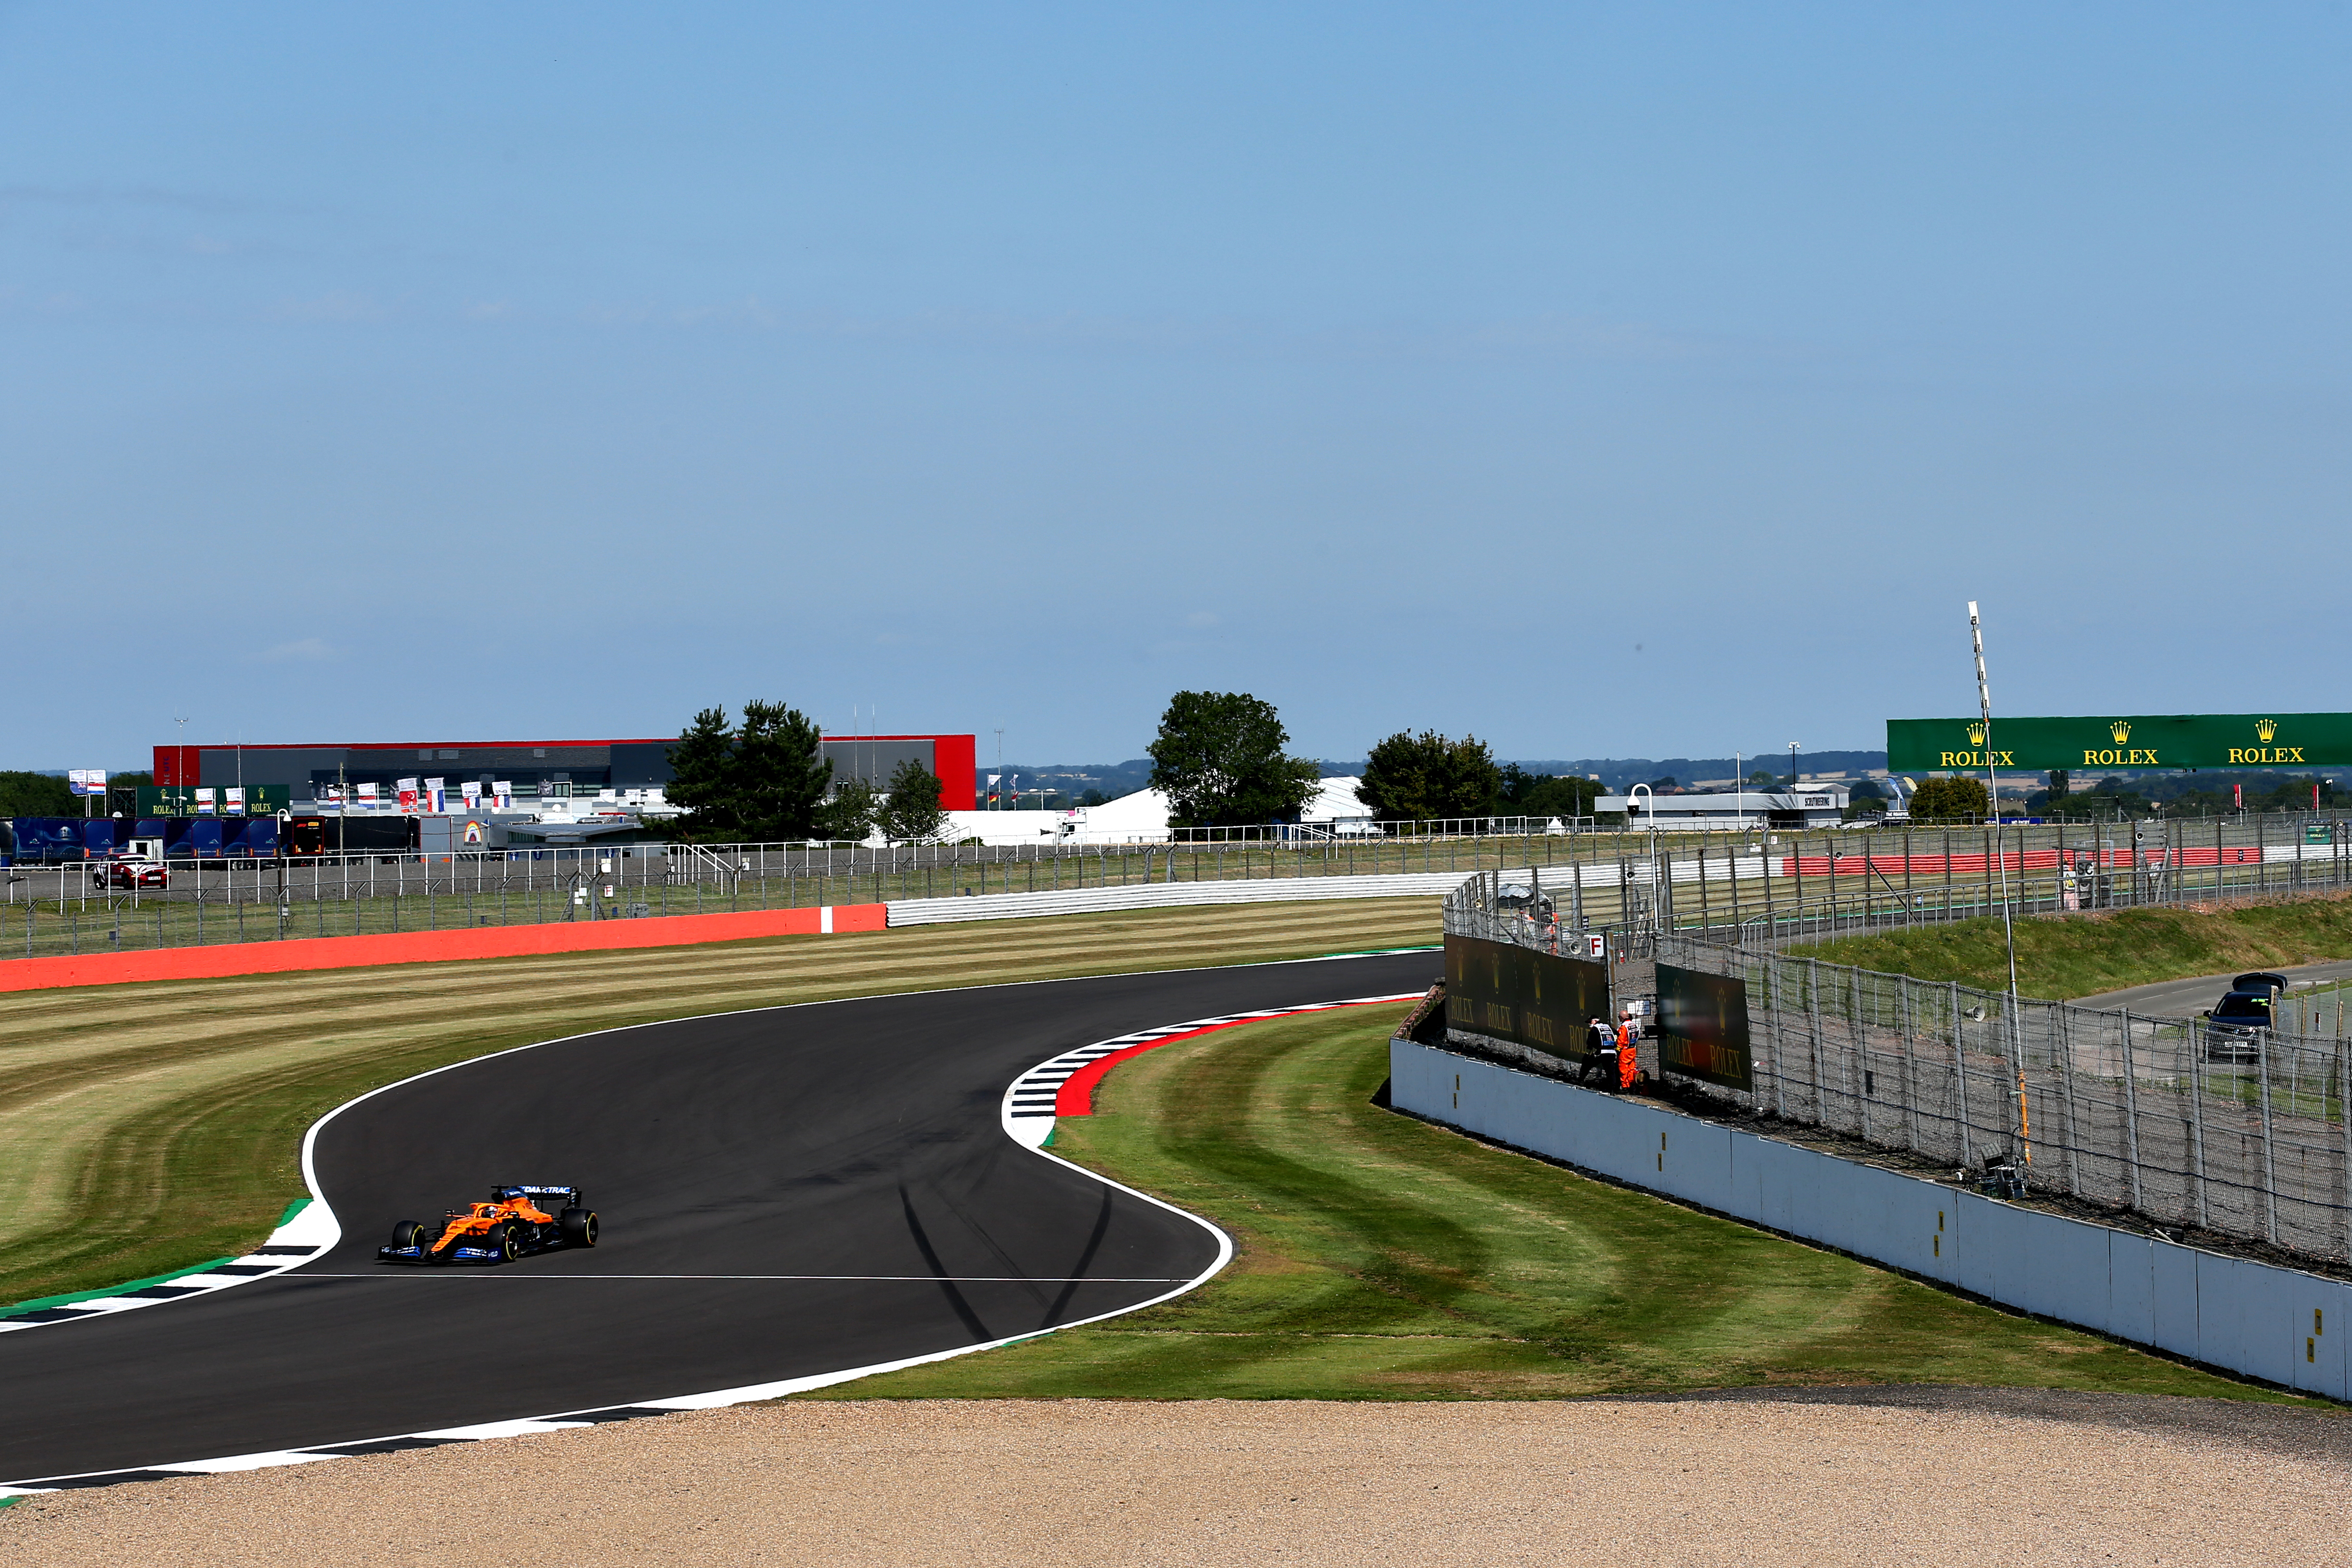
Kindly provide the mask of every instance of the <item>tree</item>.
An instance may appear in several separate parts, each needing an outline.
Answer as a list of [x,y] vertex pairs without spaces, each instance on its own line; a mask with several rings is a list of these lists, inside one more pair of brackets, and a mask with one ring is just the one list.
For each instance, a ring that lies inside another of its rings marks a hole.
[[1911,799],[1910,813],[1913,821],[1923,823],[1981,823],[1990,814],[1989,795],[1982,781],[1962,777],[1931,777],[1921,782]]
[[1600,784],[1576,775],[1532,774],[1515,763],[1502,764],[1496,794],[1483,813],[1486,816],[1570,818],[1591,815],[1593,802],[1602,791]]
[[861,776],[844,780],[823,803],[818,814],[816,837],[862,841],[873,832],[883,805],[882,796]]
[[665,788],[665,799],[688,814],[678,826],[682,837],[703,842],[722,842],[739,839],[733,772],[735,738],[723,707],[701,710],[668,750],[673,778]]
[[1602,787],[1595,781],[1571,775],[1539,776],[1520,805],[1522,814],[1531,817],[1569,818],[1591,816]]
[[941,782],[913,757],[900,762],[891,776],[880,816],[881,828],[889,838],[904,843],[937,838],[948,817],[940,804]]
[[1171,826],[1237,826],[1295,818],[1318,786],[1320,769],[1314,761],[1286,755],[1288,736],[1273,706],[1249,694],[1181,691],[1173,696],[1162,717],[1158,736],[1148,749],[1153,763],[1149,784],[1168,795]]
[[1468,735],[1456,742],[1430,730],[1419,735],[1400,731],[1372,747],[1356,795],[1382,821],[1417,821],[1480,816],[1501,791],[1505,775],[1494,762],[1487,745]]
[[676,829],[683,837],[700,842],[776,842],[815,837],[833,764],[822,755],[821,734],[815,723],[787,705],[754,700],[745,703],[740,729],[731,729],[723,707],[699,711],[669,749],[673,777],[665,797],[688,814]]
[[67,779],[30,771],[0,771],[0,816],[82,816],[85,809],[81,799],[72,795]]
[[733,773],[738,813],[746,839],[756,842],[803,840],[816,836],[834,766],[823,754],[821,731],[815,722],[788,705],[754,700],[744,703],[742,725],[736,741]]

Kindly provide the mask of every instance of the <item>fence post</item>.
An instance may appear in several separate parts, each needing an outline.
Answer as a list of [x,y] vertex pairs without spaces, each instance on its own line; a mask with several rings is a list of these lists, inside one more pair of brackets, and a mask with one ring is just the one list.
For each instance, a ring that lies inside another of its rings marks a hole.
[[2139,1152],[2139,1118],[2136,1088],[2137,1074],[2132,1054],[2132,1033],[2128,1010],[2120,1011],[2123,1083],[2126,1100],[2126,1125],[2128,1159],[2127,1185],[2129,1207],[2136,1212],[2144,1212]]
[[1870,1111],[1873,1083],[1869,1067],[1866,1026],[1863,998],[1862,970],[1857,966],[1852,969],[1851,1003],[1853,1023],[1852,1037],[1862,1079],[1859,1113],[1862,1137],[1865,1142],[1871,1142],[1873,1132]]
[[2339,1116],[2342,1122],[2342,1192],[2347,1256],[2352,1254],[2352,1051],[2347,1051],[2341,1037],[2341,1002],[2339,997],[2339,1017],[2337,1047],[2336,1051],[2341,1086],[2338,1102]]
[[1792,835],[1791,854],[1791,864],[1794,879],[1792,900],[1792,913],[1800,923],[1800,931],[1805,912],[1802,862],[1804,847],[1801,834]]
[[1820,960],[1808,958],[1807,986],[1811,1086],[1815,1123],[1829,1126],[1822,1065],[1823,1046],[1820,993]]
[[2274,1031],[2266,1028],[2254,1030],[2260,1086],[2260,1103],[2263,1171],[2264,1240],[2275,1244],[2277,1239],[2276,1181],[2271,1084],[2271,1047]]
[[1948,826],[1942,830],[1942,853],[1945,897],[1943,916],[1946,922],[1950,921],[1954,887],[1954,876],[1952,864],[1950,830]]
[[2207,1225],[2209,1217],[2201,1105],[2202,1096],[2202,1041],[2193,1021],[2189,1026],[2189,1044],[2192,1154],[2191,1180],[2194,1191],[2194,1222],[2201,1227]]
[[1907,1147],[1915,1153],[1919,1152],[1917,1101],[1918,1079],[1916,1051],[1914,1007],[1909,976],[1900,976],[1899,990],[1901,1028],[1899,1041],[1902,1050],[1902,1072],[1904,1079],[1905,1115]]
[[2074,1092],[2074,1071],[2072,1047],[2072,1022],[2074,1010],[2060,1003],[2052,1011],[2053,1067],[2060,1086],[2061,1100],[2067,1123],[2065,1147],[2069,1194],[2081,1197],[2080,1151],[2083,1147]]
[[1953,1034],[1953,1053],[1955,1065],[1957,1111],[1962,1169],[1973,1168],[1972,1138],[1966,1084],[1964,1026],[1957,982],[1951,982],[1948,984]]

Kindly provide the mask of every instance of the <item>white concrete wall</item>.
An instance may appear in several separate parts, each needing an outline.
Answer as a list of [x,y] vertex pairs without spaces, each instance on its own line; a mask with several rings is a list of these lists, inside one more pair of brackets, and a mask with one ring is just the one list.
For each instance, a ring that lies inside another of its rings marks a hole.
[[1609,1095],[1399,1039],[1391,1043],[1391,1101],[1398,1109],[1979,1294],[1998,1302],[2298,1390],[2352,1401],[2352,1283],[2193,1249],[2136,1234],[2070,1219],[1701,1121],[1651,1101]]

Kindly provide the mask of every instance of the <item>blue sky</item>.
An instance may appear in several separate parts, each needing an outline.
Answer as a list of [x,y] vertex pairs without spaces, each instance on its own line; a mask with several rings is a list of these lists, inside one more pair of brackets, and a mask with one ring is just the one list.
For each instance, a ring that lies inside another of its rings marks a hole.
[[2342,6],[2037,6],[330,7],[0,6],[0,496],[10,584],[2,766],[130,765],[188,715],[192,741],[385,740],[669,733],[704,704],[780,697],[846,731],[856,704],[889,731],[977,731],[1033,762],[1136,756],[1174,689],[1246,689],[1277,703],[1304,752],[1349,758],[1398,728],[1476,731],[1506,756],[1710,754],[1762,744],[1875,747],[1885,718],[1971,708],[1964,601],[1983,600],[1997,706],[2011,712],[2346,709],[2330,587],[2346,532],[2352,17]]

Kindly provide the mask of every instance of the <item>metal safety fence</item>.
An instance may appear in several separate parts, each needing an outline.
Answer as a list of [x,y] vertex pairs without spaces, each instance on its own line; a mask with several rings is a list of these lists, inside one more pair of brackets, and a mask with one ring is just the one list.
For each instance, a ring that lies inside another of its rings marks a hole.
[[1169,885],[1282,883],[1303,898],[1342,879],[1396,879],[1431,895],[1468,871],[1568,848],[1568,839],[1536,837],[1177,845],[962,845],[606,844],[470,850],[409,850],[257,858],[174,859],[141,865],[79,860],[7,866],[0,910],[0,960],[306,938],[875,903],[959,900],[977,907],[1011,899],[1150,887],[1162,889],[1149,904],[1192,901],[1165,894]]
[[[1744,981],[1752,1089],[1707,1088],[1739,1109],[1823,1129],[1969,1171],[2011,1168],[2029,1189],[2136,1213],[2157,1225],[2191,1228],[2336,1259],[2352,1258],[2352,1057],[2347,1046],[2343,996],[2309,1001],[2283,1015],[2294,1029],[2251,1029],[2039,1000],[1855,968],[1690,934],[1651,931],[1625,944],[1656,963]],[[1526,906],[1496,907],[1508,877],[1474,879],[1444,901],[1446,932],[1559,952],[1566,945],[1557,924],[1531,918]]]

